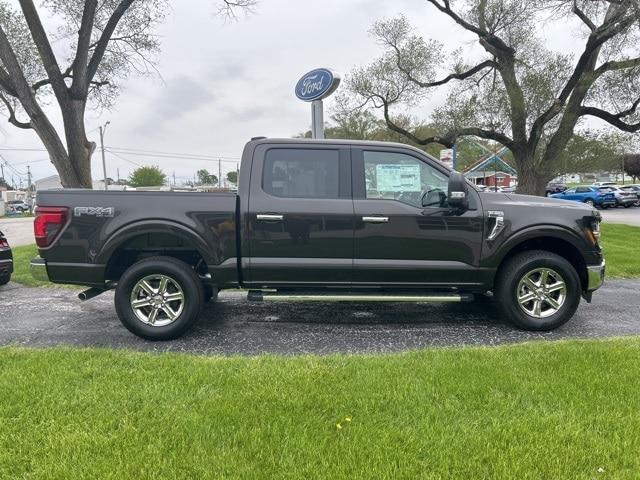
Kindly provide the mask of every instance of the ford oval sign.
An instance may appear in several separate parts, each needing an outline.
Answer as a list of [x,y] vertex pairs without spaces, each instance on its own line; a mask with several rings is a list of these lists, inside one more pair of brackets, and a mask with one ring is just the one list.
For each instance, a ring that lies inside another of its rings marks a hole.
[[334,92],[340,82],[340,76],[328,69],[324,68],[319,68],[311,71],[302,76],[295,86],[295,95],[301,100],[309,102],[322,99]]

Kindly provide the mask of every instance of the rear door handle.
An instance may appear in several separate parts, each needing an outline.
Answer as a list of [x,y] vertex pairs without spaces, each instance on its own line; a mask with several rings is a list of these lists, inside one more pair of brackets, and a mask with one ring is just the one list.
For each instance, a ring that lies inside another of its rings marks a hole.
[[377,216],[363,216],[362,218],[363,222],[370,223],[388,223],[389,219],[389,217]]
[[256,216],[257,220],[262,221],[282,221],[283,219],[283,215],[279,214],[257,214]]

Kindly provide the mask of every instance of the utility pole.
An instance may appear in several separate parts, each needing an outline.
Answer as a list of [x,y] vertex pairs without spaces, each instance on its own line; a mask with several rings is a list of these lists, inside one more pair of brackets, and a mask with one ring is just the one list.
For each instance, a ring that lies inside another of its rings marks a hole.
[[174,170],[172,175],[173,177],[173,184],[175,188],[176,185],[176,179],[175,170]]
[[27,188],[28,188],[27,194],[27,198],[29,201],[28,203],[30,207],[31,205],[31,192],[32,180],[31,176],[30,167],[31,166],[27,165],[27,180],[28,184]]
[[222,179],[221,170],[221,159],[219,159],[218,162],[219,171],[218,180],[218,188],[222,187],[221,186]]
[[110,124],[110,121],[107,121],[104,126],[100,126],[99,129],[101,147],[102,163],[103,167],[104,187],[105,190],[108,190],[107,179],[106,162],[105,157],[104,138],[104,134],[108,125]]
[[120,183],[120,181],[119,168],[117,168],[117,181],[119,185]]
[[1,162],[0,165],[0,178],[3,178],[4,180],[4,167]]

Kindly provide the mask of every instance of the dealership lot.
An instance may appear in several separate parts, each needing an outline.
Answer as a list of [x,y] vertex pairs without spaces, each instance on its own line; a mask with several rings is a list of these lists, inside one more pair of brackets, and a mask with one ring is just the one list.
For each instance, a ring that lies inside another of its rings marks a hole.
[[222,293],[219,302],[207,305],[197,326],[181,339],[163,344],[142,340],[129,333],[119,322],[112,306],[112,293],[107,293],[85,303],[78,301],[74,290],[43,288],[28,288],[13,284],[0,288],[2,303],[2,328],[0,332],[0,344],[40,347],[62,345],[126,348],[149,351],[169,351],[208,354],[311,353],[326,354],[330,353],[389,352],[415,349],[432,346],[469,345],[488,345],[539,340],[556,340],[568,338],[593,338],[640,334],[640,300],[637,295],[640,285],[639,280],[609,280],[594,296],[594,303],[588,307],[584,302],[570,323],[551,333],[523,332],[497,320],[494,306],[477,303],[445,305],[425,304],[303,304],[248,303],[243,292]]

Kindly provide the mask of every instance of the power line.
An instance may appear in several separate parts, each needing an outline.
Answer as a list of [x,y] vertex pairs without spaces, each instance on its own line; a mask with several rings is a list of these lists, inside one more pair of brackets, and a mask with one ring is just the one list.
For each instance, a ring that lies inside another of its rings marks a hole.
[[107,148],[105,148],[105,151],[124,161],[134,165],[138,167],[142,167],[142,165],[126,158],[119,154]]
[[25,172],[20,172],[1,155],[0,154],[0,159],[4,164],[6,166],[10,169],[17,175],[20,177],[27,175]]
[[28,148],[8,147],[0,147],[0,151],[30,151],[45,152],[48,150],[44,149]]
[[227,162],[236,162],[240,160],[240,157],[235,157],[220,155],[210,155],[186,153],[174,152],[154,151],[137,149],[114,147],[107,147],[111,150],[132,155],[142,156],[159,157],[175,158],[199,160],[216,161],[221,160]]
[[28,161],[13,163],[14,166],[21,165],[27,165],[35,163],[46,162],[50,162],[50,160],[48,157],[47,159],[43,159]]

